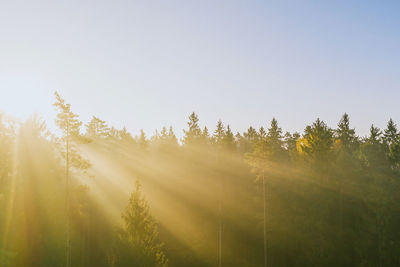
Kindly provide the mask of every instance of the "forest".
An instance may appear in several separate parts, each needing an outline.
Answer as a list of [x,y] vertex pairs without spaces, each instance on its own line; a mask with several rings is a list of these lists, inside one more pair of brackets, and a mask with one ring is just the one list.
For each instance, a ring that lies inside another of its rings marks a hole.
[[50,131],[41,117],[34,115],[22,122],[5,114],[0,114],[0,267],[47,266],[51,267],[162,266],[230,266],[400,266],[400,132],[392,118],[383,130],[371,125],[368,136],[359,136],[352,126],[348,114],[344,113],[335,126],[328,126],[320,117],[306,125],[303,132],[286,132],[280,128],[277,119],[266,116],[264,126],[258,129],[251,126],[243,133],[235,132],[227,123],[220,120],[210,128],[205,127],[196,113],[189,114],[182,138],[178,138],[180,129],[164,126],[148,137],[142,129],[138,136],[133,136],[126,128],[118,129],[94,115],[89,122],[82,122],[71,106],[56,91],[54,103],[58,131]]

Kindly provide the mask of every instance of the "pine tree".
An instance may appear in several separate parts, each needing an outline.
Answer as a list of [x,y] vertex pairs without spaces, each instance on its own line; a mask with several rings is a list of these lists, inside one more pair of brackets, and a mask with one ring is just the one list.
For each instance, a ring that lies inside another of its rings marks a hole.
[[356,148],[357,143],[358,139],[355,133],[355,129],[350,127],[349,115],[345,112],[338,124],[338,128],[335,131],[335,137],[340,146],[340,150],[346,153],[351,154]]
[[[222,180],[222,175],[220,175],[218,185],[218,266],[221,267],[222,265],[222,185],[223,187]],[[218,169],[221,162],[221,157],[224,144],[225,131],[224,126],[221,120],[217,121],[217,126],[212,138],[216,151],[216,163]]]
[[102,139],[106,138],[110,136],[110,129],[107,125],[105,121],[102,120],[95,116],[93,116],[91,120],[87,125],[86,123],[86,135],[90,138],[96,139],[97,138],[102,138]]
[[168,128],[164,126],[162,129],[158,138],[157,145],[158,143],[159,148],[165,152],[171,152],[172,150],[173,149],[177,147],[178,145],[177,139],[173,131],[172,125],[171,127],[170,125],[169,130],[166,129]]
[[387,157],[391,163],[392,167],[392,169],[399,169],[400,167],[400,134],[398,131],[397,126],[392,119],[390,119],[387,125],[387,127],[384,131],[383,137],[384,145],[385,143]]
[[65,160],[66,205],[67,222],[66,231],[66,266],[71,267],[71,228],[70,215],[71,211],[70,194],[70,170],[71,166],[81,169],[86,169],[90,166],[89,162],[85,161],[78,152],[74,144],[74,140],[79,140],[80,134],[80,129],[82,122],[78,120],[78,115],[74,114],[71,110],[70,104],[66,104],[59,94],[55,92],[56,101],[54,105],[59,112],[57,115],[56,124],[62,132],[62,140],[65,144],[61,152]]
[[284,136],[284,145],[287,151],[292,151],[296,149],[296,145],[297,141],[300,137],[300,134],[298,132],[294,132],[292,135],[290,132],[286,132]]
[[120,130],[119,129],[118,134],[121,141],[128,143],[134,143],[135,141],[131,134],[127,129],[125,126]]
[[147,138],[145,133],[144,132],[142,128],[140,131],[140,134],[138,138],[137,136],[137,142],[141,150],[145,151],[148,147],[148,142],[149,142]]
[[303,138],[298,140],[298,148],[301,154],[305,155],[309,161],[315,166],[324,168],[332,162],[333,156],[333,132],[326,124],[318,118],[311,126],[307,126],[304,133]]
[[169,143],[173,146],[178,146],[179,144],[178,145],[178,140],[173,130],[173,127],[171,126],[170,125],[168,133],[168,137]]
[[193,112],[192,113],[189,117],[189,122],[187,123],[189,128],[188,130],[184,130],[184,136],[183,141],[182,139],[184,145],[188,146],[198,144],[199,138],[200,140],[202,133],[199,124],[198,125],[199,120],[197,115]]
[[267,134],[263,127],[261,127],[258,134],[257,143],[255,144],[253,152],[246,154],[245,157],[247,161],[250,165],[252,167],[252,171],[256,173],[257,181],[262,180],[263,200],[263,222],[264,252],[264,267],[266,267],[268,262],[267,259],[267,236],[266,213],[266,189],[265,178],[266,170],[268,167],[268,160],[270,156],[270,151],[268,151],[268,139]]
[[221,120],[220,119],[217,123],[216,129],[214,132],[213,137],[213,141],[214,145],[220,149],[222,149],[224,146],[224,142],[223,142],[225,135],[225,128]]
[[203,130],[201,134],[200,144],[203,146],[206,146],[210,144],[210,137],[209,132],[207,127],[205,126],[203,129]]
[[251,126],[250,126],[247,131],[243,133],[243,135],[239,138],[238,136],[237,140],[240,150],[244,153],[248,153],[253,151],[254,146],[257,142],[258,138],[258,134],[256,129]]
[[229,125],[227,125],[227,130],[226,128],[225,134],[223,138],[223,142],[224,148],[231,152],[236,150],[236,145],[235,138]]
[[269,150],[270,158],[271,161],[278,161],[283,159],[285,155],[285,151],[283,145],[284,143],[282,133],[282,129],[278,126],[278,122],[274,117],[271,122],[270,128],[268,130],[267,137],[266,135],[267,149]]
[[372,124],[370,128],[370,135],[367,140],[368,142],[373,144],[380,143],[382,139],[382,134],[381,130],[377,127],[376,127]]
[[360,146],[359,157],[361,164],[369,170],[381,170],[388,166],[386,157],[385,152],[384,144],[382,142],[382,131],[378,128],[371,124],[370,130],[370,134],[364,141]]
[[148,203],[141,191],[141,187],[140,182],[136,181],[135,189],[130,196],[129,202],[124,212],[122,213],[123,227],[117,231],[115,241],[109,256],[110,265],[119,267],[130,266],[168,266],[168,260],[162,249],[163,245],[159,240],[158,235],[158,226],[156,221],[150,212],[150,208]]

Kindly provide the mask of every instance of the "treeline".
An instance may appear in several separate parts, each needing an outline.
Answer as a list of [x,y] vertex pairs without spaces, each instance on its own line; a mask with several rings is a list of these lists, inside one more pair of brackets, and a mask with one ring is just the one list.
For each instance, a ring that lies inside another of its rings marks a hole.
[[319,119],[306,127],[303,133],[284,133],[275,119],[260,129],[249,127],[245,133],[234,133],[229,126],[218,120],[214,131],[200,125],[196,113],[191,114],[182,139],[178,140],[172,127],[163,127],[148,138],[142,130],[138,136],[133,136],[125,129],[117,129],[95,116],[85,125],[60,96],[56,94],[57,123],[62,135],[57,136],[48,131],[44,122],[35,116],[24,122],[15,122],[2,115],[0,125],[0,266],[251,266],[400,266],[400,198],[400,133],[392,119],[383,130],[372,125],[368,137],[359,137],[351,126],[349,116],[345,113],[334,129]]

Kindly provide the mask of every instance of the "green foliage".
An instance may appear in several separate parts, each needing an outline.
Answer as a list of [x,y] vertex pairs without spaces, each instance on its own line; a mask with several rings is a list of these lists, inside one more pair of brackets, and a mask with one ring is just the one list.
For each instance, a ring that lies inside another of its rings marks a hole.
[[[70,219],[71,266],[215,266],[218,248],[218,219],[222,217],[222,261],[224,266],[261,266],[263,262],[263,226],[266,225],[266,237],[268,266],[399,266],[400,234],[398,230],[400,222],[399,132],[394,121],[390,120],[384,132],[372,125],[368,137],[360,138],[351,126],[349,116],[345,113],[334,130],[318,119],[306,128],[302,136],[297,133],[283,133],[276,120],[272,120],[270,125],[257,131],[252,127],[242,134],[233,135],[232,129],[219,121],[211,137],[207,127],[200,131],[197,114],[191,114],[182,146],[178,142],[172,127],[164,127],[153,136],[146,137],[144,132],[133,138],[126,128],[120,130],[111,126],[109,130],[104,121],[92,122],[91,142],[85,142],[80,133],[81,122],[60,96],[56,93],[57,124],[60,128],[60,137],[49,132],[44,121],[35,116],[23,122],[12,121],[4,115],[0,115],[0,267],[66,266],[65,249],[66,221]],[[65,210],[66,160],[70,162],[70,213]],[[149,193],[145,198],[138,183],[129,198],[126,188],[134,182],[131,177],[141,177],[141,182]],[[264,179],[264,187],[254,184],[254,176]],[[116,226],[122,210],[122,227],[115,231]],[[159,226],[151,213],[158,217]],[[67,140],[69,152],[68,159],[66,153]],[[217,212],[220,202],[222,213]]]
[[122,215],[123,223],[123,228],[117,231],[113,248],[110,254],[109,260],[112,266],[168,266],[168,261],[162,249],[163,244],[158,241],[158,227],[156,221],[151,215],[149,206],[141,191],[141,185],[137,180],[135,188],[130,197],[128,205]]
[[184,130],[184,133],[183,144],[189,146],[198,144],[198,143],[202,136],[202,132],[198,123],[199,121],[198,117],[193,111],[189,117],[188,128],[189,126],[188,130]]
[[330,164],[334,158],[333,147],[334,142],[332,136],[333,138],[333,131],[322,121],[318,118],[311,126],[307,126],[304,133],[303,138],[299,140],[300,148],[302,153],[304,153],[308,161],[312,163],[315,166],[323,167]]
[[339,147],[340,150],[350,154],[356,149],[358,139],[356,135],[355,134],[355,129],[351,128],[350,127],[349,117],[347,113],[345,113],[342,117],[338,124],[338,128],[335,131],[335,137],[338,142],[339,140]]
[[387,125],[387,127],[384,131],[383,137],[383,141],[386,147],[387,155],[387,157],[389,160],[393,169],[398,170],[400,169],[400,134],[397,129],[397,125],[394,123],[392,119],[390,119]]
[[389,164],[386,157],[384,144],[382,142],[382,134],[379,128],[375,127],[372,124],[370,128],[370,133],[369,137],[364,140],[361,145],[359,152],[359,159],[361,164],[366,168],[374,170],[379,170],[381,171],[388,168]]

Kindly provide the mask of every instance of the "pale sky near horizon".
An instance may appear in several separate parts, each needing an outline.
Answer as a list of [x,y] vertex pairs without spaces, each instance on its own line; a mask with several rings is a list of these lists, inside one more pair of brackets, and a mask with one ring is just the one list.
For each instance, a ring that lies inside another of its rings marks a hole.
[[35,111],[46,120],[50,128],[54,127],[53,91],[57,90],[86,123],[93,114],[119,128],[125,125],[135,135],[142,127],[149,135],[164,125],[172,125],[180,137],[192,110],[199,114],[201,126],[206,125],[213,130],[218,118],[231,125],[233,130],[242,132],[251,125],[255,127],[266,126],[274,116],[284,131],[301,131],[318,117],[334,128],[344,111],[349,113],[352,124],[360,135],[366,134],[372,123],[383,128],[390,116],[400,125],[400,1],[210,1],[106,1],[100,0],[38,1],[0,0],[0,111],[21,118],[26,118]]

